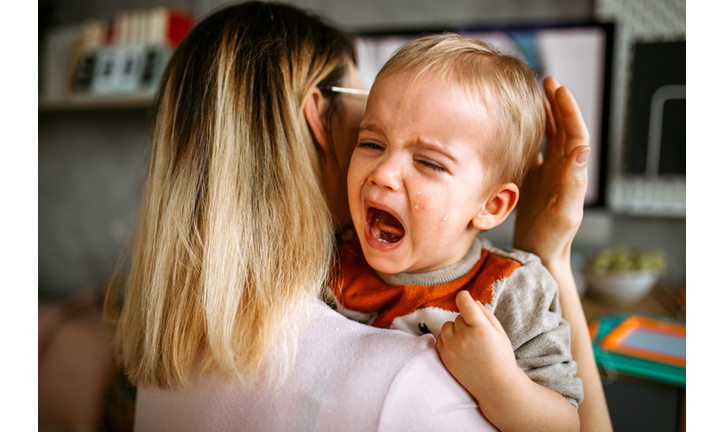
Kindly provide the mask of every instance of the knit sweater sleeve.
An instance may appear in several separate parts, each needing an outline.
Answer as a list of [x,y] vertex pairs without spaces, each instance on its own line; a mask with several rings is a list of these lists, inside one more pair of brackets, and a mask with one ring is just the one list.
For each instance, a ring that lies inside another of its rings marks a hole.
[[577,408],[579,403],[583,401],[583,388],[582,381],[576,377],[577,367],[570,350],[570,325],[562,318],[557,284],[536,256],[519,251],[504,251],[500,249],[492,252],[505,254],[523,264],[516,269],[510,277],[498,281],[494,286],[494,295],[490,307],[505,330],[513,347],[518,366],[535,382],[559,393]]

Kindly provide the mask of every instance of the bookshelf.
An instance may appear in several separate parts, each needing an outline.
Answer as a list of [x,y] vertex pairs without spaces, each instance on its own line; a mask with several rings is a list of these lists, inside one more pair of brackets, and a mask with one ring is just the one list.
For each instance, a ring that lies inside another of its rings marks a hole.
[[56,29],[49,34],[43,56],[45,63],[42,87],[38,101],[38,113],[51,113],[77,111],[131,109],[146,109],[151,107],[161,74],[173,51],[194,23],[194,18],[190,11],[165,7],[155,7],[150,9],[120,10],[109,19],[90,19],[81,24]]
[[57,97],[53,98],[45,97],[38,98],[38,113],[45,113],[68,112],[78,111],[101,110],[130,109],[149,109],[152,105],[154,97],[154,92],[143,92],[145,93],[122,94],[96,95],[71,95],[64,97]]

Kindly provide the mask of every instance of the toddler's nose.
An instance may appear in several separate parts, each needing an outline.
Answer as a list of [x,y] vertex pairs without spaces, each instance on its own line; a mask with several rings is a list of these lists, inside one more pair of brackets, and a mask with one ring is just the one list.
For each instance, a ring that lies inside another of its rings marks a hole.
[[402,167],[398,161],[399,157],[388,157],[379,163],[372,172],[369,178],[374,185],[394,191],[398,191],[402,185],[401,175]]

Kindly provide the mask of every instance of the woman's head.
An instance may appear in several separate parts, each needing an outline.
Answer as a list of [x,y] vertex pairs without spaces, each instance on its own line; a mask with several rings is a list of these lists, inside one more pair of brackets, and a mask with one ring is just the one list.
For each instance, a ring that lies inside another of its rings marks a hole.
[[[154,113],[153,144],[123,308],[116,304],[117,293],[111,290],[107,300],[107,317],[117,324],[114,344],[132,382],[168,387],[175,382],[185,383],[192,368],[199,372],[214,369],[248,378],[258,371],[274,346],[290,347],[293,311],[323,289],[333,248],[333,226],[323,191],[323,150],[307,122],[305,105],[320,85],[341,85],[354,61],[354,48],[348,36],[311,15],[287,5],[251,2],[222,9],[202,21],[185,37],[170,59],[161,82]],[[268,365],[281,375],[291,356],[288,350],[281,348],[275,352],[281,360]],[[324,98],[323,122],[328,123],[337,111],[333,94]]]
[[[328,89],[332,86],[320,85],[321,92],[314,91],[307,100],[305,104],[305,115],[321,152],[323,169],[323,178],[325,195],[337,229],[348,227],[352,222],[349,210],[347,195],[347,174],[352,153],[356,146],[360,122],[364,114],[367,100],[367,96],[362,94],[338,93]],[[363,89],[364,85],[358,75],[356,67],[350,62],[345,78],[341,81],[342,87],[357,89]],[[316,114],[320,108],[324,110],[327,104],[323,122]],[[322,101],[321,106],[314,101]]]

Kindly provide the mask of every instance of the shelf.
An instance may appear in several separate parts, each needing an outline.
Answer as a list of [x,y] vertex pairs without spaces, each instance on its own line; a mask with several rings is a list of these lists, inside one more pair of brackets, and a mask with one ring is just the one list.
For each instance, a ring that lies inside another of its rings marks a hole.
[[637,216],[661,217],[686,219],[686,179],[685,175],[648,176],[644,175],[617,175],[610,180],[609,199],[613,211],[622,214]]
[[61,112],[91,110],[133,109],[144,108],[151,108],[155,94],[152,92],[143,92],[145,93],[121,94],[95,95],[75,95],[64,97],[45,98],[41,97],[38,101],[38,113],[44,113]]

